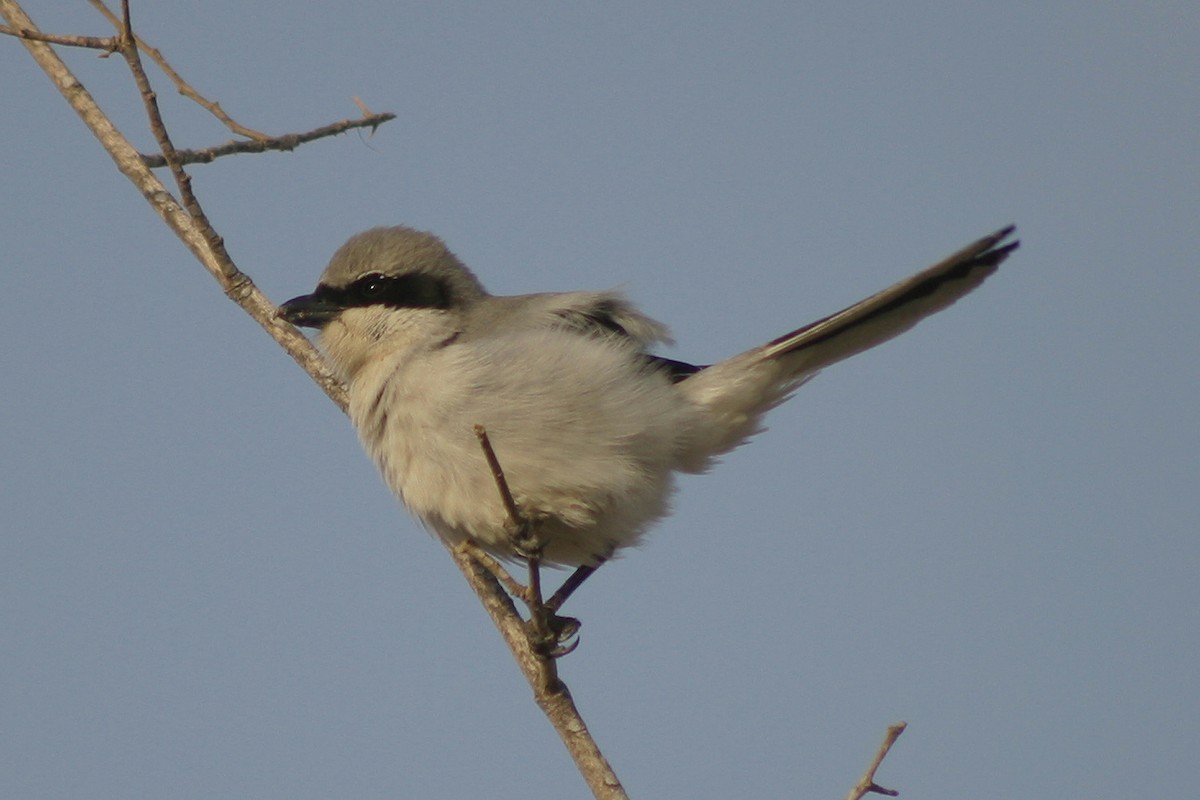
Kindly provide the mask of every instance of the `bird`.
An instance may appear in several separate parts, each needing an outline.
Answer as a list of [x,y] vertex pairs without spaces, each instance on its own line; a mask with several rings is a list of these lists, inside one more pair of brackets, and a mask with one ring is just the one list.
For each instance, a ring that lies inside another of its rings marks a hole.
[[293,298],[278,308],[277,316],[294,325],[316,329],[319,347],[348,389],[348,413],[367,453],[401,502],[450,548],[468,542],[503,560],[515,561],[528,555],[514,544],[510,517],[476,432],[483,428],[520,515],[538,531],[541,561],[551,566],[576,567],[583,577],[619,552],[638,544],[649,529],[668,513],[677,473],[705,473],[722,456],[763,430],[763,417],[822,369],[893,338],[979,287],[1019,245],[1011,225],[980,239],[938,263],[866,299],[752,349],[705,366],[656,355],[654,348],[671,342],[667,327],[643,313],[619,291],[578,291],[501,296],[489,294],[476,276],[436,235],[405,226],[376,227],[353,236],[335,252],[312,293]]

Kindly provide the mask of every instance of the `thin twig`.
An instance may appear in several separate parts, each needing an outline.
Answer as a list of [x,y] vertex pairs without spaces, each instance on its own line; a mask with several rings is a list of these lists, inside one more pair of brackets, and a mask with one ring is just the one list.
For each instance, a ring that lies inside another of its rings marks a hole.
[[183,205],[194,223],[204,237],[221,271],[221,283],[227,295],[234,297],[253,285],[249,277],[238,269],[225,249],[223,239],[215,230],[192,189],[191,178],[175,156],[175,150],[157,103],[157,96],[152,88],[141,61],[131,21],[129,0],[121,0],[122,18],[121,53],[126,61],[140,93],[147,116],[149,126],[171,171],[177,185]]
[[[149,126],[162,152],[166,163],[172,167],[172,174],[181,193],[183,203],[202,232],[209,234],[211,227],[190,186],[190,178],[174,156],[175,149],[157,103],[157,96],[142,65],[131,22],[129,1],[122,0],[121,6],[123,18],[120,24],[120,52],[126,61],[142,99]],[[227,271],[226,278],[231,277]]]
[[[255,319],[318,384],[343,411],[348,407],[345,388],[310,342],[293,326],[277,319],[275,307],[250,280],[236,285],[229,284],[225,277],[227,268],[194,221],[151,170],[145,166],[139,153],[113,125],[86,89],[46,42],[22,37],[22,43],[50,78],[55,86],[110,155],[117,167],[137,188],[153,209],[225,290],[226,294]],[[11,28],[39,32],[36,26],[15,0],[0,0],[0,11]]]
[[101,50],[111,54],[119,49],[119,37],[97,37],[77,35],[56,35],[18,27],[0,26],[0,33],[18,38],[52,44]]
[[[301,145],[314,140],[340,134],[356,128],[371,128],[373,132],[380,125],[395,118],[391,113],[371,113],[358,97],[353,99],[363,112],[363,117],[355,120],[346,119],[305,132],[272,136],[240,124],[231,118],[218,103],[203,96],[172,67],[160,50],[152,46],[138,34],[134,33],[133,40],[140,51],[146,53],[160,68],[175,85],[178,92],[206,109],[236,134],[248,137],[251,141],[233,140],[218,146],[196,150],[188,149],[174,151],[176,163],[181,166],[196,163],[208,163],[222,156],[243,153],[259,153],[269,151],[290,151]],[[119,32],[124,30],[123,21],[114,14],[102,0],[88,0]],[[163,154],[149,154],[142,156],[149,167],[158,168],[169,165],[167,159]]]
[[[233,132],[257,140],[265,140],[271,138],[267,135],[239,124],[224,111],[217,102],[208,100],[198,92],[173,69],[159,50],[151,46],[139,36],[135,36],[135,41],[137,46],[153,60],[175,85],[179,94],[189,98],[210,112]],[[102,0],[88,0],[119,32],[124,27],[122,22],[105,4]]]
[[[259,153],[269,151],[290,151],[301,145],[314,140],[340,134],[356,128],[371,128],[373,132],[380,125],[395,118],[391,113],[371,113],[358,97],[353,99],[363,112],[363,117],[355,120],[346,119],[305,132],[272,136],[240,124],[231,118],[218,103],[203,96],[172,67],[160,50],[152,46],[135,32],[133,39],[138,49],[148,55],[175,85],[178,92],[206,109],[236,134],[248,137],[251,141],[233,140],[218,146],[196,150],[188,149],[174,151],[176,163],[181,166],[196,163],[208,163],[222,156],[243,153]],[[123,21],[114,14],[102,0],[88,0],[119,32],[124,30]],[[169,165],[164,154],[147,154],[142,157],[152,169]]]
[[515,501],[500,463],[491,444],[490,439],[484,426],[476,424],[473,428],[495,482],[511,524],[515,529],[527,525]]
[[[374,113],[359,119],[346,119],[302,133],[293,133],[252,141],[232,140],[223,144],[198,150],[176,150],[175,155],[181,165],[200,163],[209,163],[222,156],[273,151],[290,151],[307,142],[340,134],[357,128],[371,128],[373,132],[378,126],[395,118],[395,113]],[[158,168],[167,165],[163,155],[142,155],[145,162],[150,168]]]
[[897,791],[884,788],[875,783],[874,778],[877,770],[893,745],[906,728],[906,722],[900,722],[889,727],[884,740],[867,770],[858,783],[847,796],[847,800],[859,800],[867,794],[872,793],[893,797],[899,795]]

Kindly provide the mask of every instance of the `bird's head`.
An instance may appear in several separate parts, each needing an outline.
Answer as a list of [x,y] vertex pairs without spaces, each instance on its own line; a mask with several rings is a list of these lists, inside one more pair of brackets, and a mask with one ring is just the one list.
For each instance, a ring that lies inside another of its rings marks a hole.
[[322,274],[315,292],[288,300],[278,308],[277,316],[295,325],[319,329],[321,343],[336,368],[349,380],[382,346],[392,353],[396,348],[413,349],[435,346],[458,333],[461,316],[474,304],[488,295],[473,273],[435,235],[400,226],[376,228],[354,235],[336,252]]

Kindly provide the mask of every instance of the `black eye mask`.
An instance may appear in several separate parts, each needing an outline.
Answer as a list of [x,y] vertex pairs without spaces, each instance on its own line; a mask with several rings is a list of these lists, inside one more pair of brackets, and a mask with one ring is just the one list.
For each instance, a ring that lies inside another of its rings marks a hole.
[[337,289],[324,285],[319,285],[313,297],[325,302],[345,308],[383,305],[395,308],[427,308],[446,309],[452,304],[449,288],[442,280],[426,274],[414,273],[391,276],[380,273],[370,273],[359,278],[344,288]]

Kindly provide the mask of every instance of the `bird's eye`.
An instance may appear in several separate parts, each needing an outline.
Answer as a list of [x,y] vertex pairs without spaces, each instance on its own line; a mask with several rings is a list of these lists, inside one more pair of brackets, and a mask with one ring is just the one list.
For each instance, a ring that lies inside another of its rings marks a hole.
[[387,274],[380,272],[370,272],[359,277],[342,291],[342,303],[344,307],[385,305],[395,308],[446,308],[449,304],[448,290],[436,278],[421,274]]
[[375,299],[380,297],[386,292],[387,282],[385,276],[379,273],[373,273],[360,278],[357,282],[359,291],[362,296],[367,299]]

